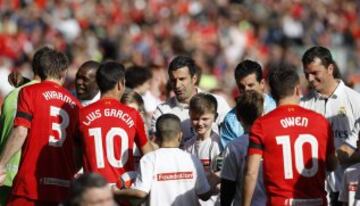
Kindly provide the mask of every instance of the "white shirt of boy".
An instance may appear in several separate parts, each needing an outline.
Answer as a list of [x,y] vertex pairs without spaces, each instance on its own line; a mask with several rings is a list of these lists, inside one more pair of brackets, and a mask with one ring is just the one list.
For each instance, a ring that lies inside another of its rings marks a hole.
[[[333,94],[329,97],[325,98],[318,93],[313,91],[308,94],[301,99],[300,105],[306,108],[317,112],[325,116],[331,124],[333,132],[334,144],[336,150],[344,143],[351,147],[355,149],[359,131],[360,131],[360,121],[356,121],[360,118],[360,94],[354,90],[348,87],[341,80],[338,85]],[[344,170],[345,169],[338,165],[337,169],[328,176],[329,185],[333,192],[340,191],[341,187],[341,182]]]
[[[208,174],[210,171],[215,172],[217,171],[217,164],[216,160],[217,158],[220,154],[220,149],[219,136],[215,132],[211,132],[211,136],[202,140],[197,139],[196,135],[192,138],[185,142],[184,146],[184,150],[192,154],[198,158],[199,158],[202,164],[206,174]],[[200,205],[203,206],[209,206],[220,205],[219,196],[218,194],[211,196],[210,200],[204,201],[200,200]]]
[[132,188],[135,189],[150,193],[149,200],[150,205],[155,206],[166,206],[170,205],[177,206],[199,205],[197,194],[203,194],[209,191],[210,188],[200,161],[194,156],[178,148],[161,148],[143,156],[140,161],[139,173]]
[[[241,204],[241,200],[242,200],[241,196],[243,185],[244,174],[244,170],[249,142],[248,134],[245,134],[235,139],[228,144],[223,153],[224,156],[222,169],[221,172],[221,178],[228,180],[237,182],[236,190],[232,205],[236,206]],[[262,171],[262,165],[259,169],[259,174],[257,180],[257,182],[252,201],[252,206],[262,206],[266,205],[266,196],[265,187],[263,182]]]
[[358,163],[349,167],[345,170],[342,184],[342,188],[340,191],[339,197],[339,201],[343,202],[347,202],[349,206],[353,206],[355,201],[355,194],[357,190],[360,173],[360,163]]

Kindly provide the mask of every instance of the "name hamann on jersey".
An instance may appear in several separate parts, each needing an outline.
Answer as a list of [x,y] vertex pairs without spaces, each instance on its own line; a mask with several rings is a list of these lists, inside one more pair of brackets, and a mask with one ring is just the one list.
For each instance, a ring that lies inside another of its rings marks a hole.
[[92,122],[99,118],[103,116],[108,117],[115,117],[125,122],[129,127],[130,128],[134,126],[134,122],[132,118],[131,118],[129,114],[125,113],[122,110],[114,109],[107,108],[102,110],[98,109],[89,113],[86,117],[86,120],[81,123],[86,124],[84,125],[89,126],[91,123]]
[[294,126],[307,127],[308,125],[308,118],[304,117],[288,117],[284,118],[280,120],[280,124],[281,124],[283,128],[294,127]]
[[42,93],[43,97],[48,101],[53,99],[57,99],[67,103],[73,108],[76,104],[70,97],[60,92],[54,91],[46,91]]

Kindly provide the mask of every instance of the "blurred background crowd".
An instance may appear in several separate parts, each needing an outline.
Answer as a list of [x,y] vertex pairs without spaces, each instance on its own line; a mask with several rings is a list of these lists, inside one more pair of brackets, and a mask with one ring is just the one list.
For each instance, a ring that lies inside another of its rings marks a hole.
[[266,74],[269,69],[280,64],[296,65],[302,75],[301,56],[306,49],[315,44],[321,45],[330,49],[341,71],[344,80],[360,92],[360,1],[354,0],[0,0],[0,101],[12,88],[7,82],[8,74],[13,70],[20,70],[24,76],[31,77],[30,61],[35,50],[44,45],[51,45],[55,48],[66,53],[71,61],[67,86],[71,90],[78,67],[87,60],[103,61],[109,59],[118,60],[127,66],[138,65],[155,70],[149,87],[159,99],[166,99],[166,68],[173,55],[186,54],[193,57],[201,70],[202,77],[199,83],[201,88],[224,94],[231,101],[236,94],[233,72],[236,64],[246,57],[260,62]]

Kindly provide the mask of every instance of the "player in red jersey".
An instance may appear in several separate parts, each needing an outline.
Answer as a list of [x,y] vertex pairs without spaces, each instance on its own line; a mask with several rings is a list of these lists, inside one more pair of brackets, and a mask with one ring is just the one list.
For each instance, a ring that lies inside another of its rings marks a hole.
[[75,158],[75,133],[78,114],[80,103],[66,90],[62,87],[66,74],[68,65],[68,61],[66,57],[63,53],[53,50],[49,50],[40,57],[40,68],[39,72],[42,82],[25,87],[20,92],[18,102],[17,112],[14,123],[14,127],[11,135],[0,158],[0,170],[7,163],[12,155],[22,147],[22,153],[20,166],[11,191],[12,195],[7,205],[55,205],[62,201],[66,198],[69,188],[71,180],[77,169]]
[[301,94],[299,77],[294,69],[280,68],[270,73],[269,80],[272,95],[277,102],[278,106],[275,110],[257,119],[251,129],[250,136],[250,142],[248,152],[249,156],[245,173],[245,182],[243,196],[243,206],[250,206],[251,200],[256,182],[260,160],[263,158],[263,167],[264,181],[267,193],[267,205],[274,205],[278,206],[287,205],[327,205],[325,187],[324,188],[326,170],[333,170],[336,166],[332,134],[330,125],[322,115],[298,106]]
[[122,64],[114,62],[107,62],[100,65],[96,75],[96,79],[101,93],[101,99],[98,101],[80,110],[79,119],[79,126],[82,140],[84,155],[84,172],[95,172],[104,176],[109,183],[117,183],[125,172],[134,171],[133,148],[134,141],[144,154],[151,151],[152,147],[147,139],[144,128],[144,123],[139,112],[132,108],[124,105],[119,101],[125,89],[125,70]]

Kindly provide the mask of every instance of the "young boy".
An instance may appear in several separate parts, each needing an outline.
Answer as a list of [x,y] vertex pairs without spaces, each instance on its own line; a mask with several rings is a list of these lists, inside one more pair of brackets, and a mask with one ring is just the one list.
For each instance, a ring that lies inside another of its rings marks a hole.
[[[253,123],[263,112],[263,95],[253,90],[243,92],[245,93],[240,96],[235,107],[238,119],[244,128],[245,133],[228,144],[224,151],[224,156],[223,165],[221,173],[221,196],[220,198],[222,206],[241,205],[241,193],[243,182],[242,180],[244,175],[243,172],[246,159],[249,142],[248,131]],[[266,205],[266,196],[262,178],[259,176],[255,193],[251,205],[258,206]],[[258,175],[261,176],[261,171]]]
[[150,205],[198,205],[198,198],[206,200],[211,196],[211,190],[199,160],[194,156],[188,153],[178,149],[182,138],[181,125],[180,120],[175,114],[164,114],[157,119],[156,126],[156,135],[160,142],[160,148],[143,156],[140,161],[139,173],[132,189],[114,190],[115,194],[118,199],[126,199],[137,198],[144,199],[150,193],[149,197]]
[[[192,128],[195,134],[191,139],[184,143],[184,150],[185,150],[199,158],[203,165],[205,171],[208,176],[214,176],[214,172],[215,173],[219,171],[217,164],[217,159],[220,154],[219,137],[216,133],[212,131],[212,124],[214,123],[217,116],[217,103],[216,99],[213,95],[204,93],[200,93],[191,98],[189,106],[189,114],[191,122]],[[217,201],[219,195],[214,195],[211,199],[206,202],[200,201],[202,205],[214,205]],[[220,183],[220,178],[218,180],[210,184],[215,184]]]

